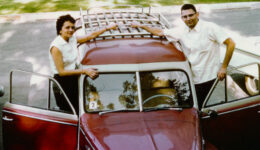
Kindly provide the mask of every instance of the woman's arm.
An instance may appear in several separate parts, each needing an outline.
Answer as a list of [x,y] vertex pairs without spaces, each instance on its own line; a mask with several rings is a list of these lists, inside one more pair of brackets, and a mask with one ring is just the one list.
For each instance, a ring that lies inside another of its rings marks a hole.
[[53,59],[58,72],[60,76],[69,76],[76,75],[85,74],[92,78],[92,79],[96,79],[94,78],[98,77],[98,73],[97,69],[93,68],[90,68],[82,70],[76,69],[78,70],[65,70],[64,67],[63,62],[63,58],[62,54],[58,48],[54,46],[54,47],[51,48],[51,54]]
[[112,23],[108,25],[109,26],[103,28],[103,29],[96,31],[84,36],[78,37],[77,38],[77,42],[81,44],[82,43],[84,43],[99,36],[101,34],[108,30],[112,29],[116,29],[117,25],[118,24]]

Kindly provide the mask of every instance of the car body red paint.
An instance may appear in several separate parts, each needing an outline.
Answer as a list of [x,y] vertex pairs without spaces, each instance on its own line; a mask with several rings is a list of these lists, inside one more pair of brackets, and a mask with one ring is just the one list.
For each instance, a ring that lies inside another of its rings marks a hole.
[[194,149],[197,145],[193,145],[199,143],[199,137],[200,137],[198,129],[199,125],[197,121],[198,117],[195,109],[188,109],[181,112],[166,110],[168,111],[145,112],[134,112],[126,113],[126,112],[107,114],[101,117],[97,114],[90,115],[84,114],[81,121],[84,125],[82,130],[90,136],[88,137],[98,149],[121,149],[123,144],[125,149],[190,149]]
[[[162,38],[149,35],[149,37],[135,37],[135,35],[121,35],[119,39],[112,35],[109,40],[103,38],[90,41],[82,46],[84,50],[81,63],[81,68],[96,67],[100,74],[96,80],[92,80],[83,75],[79,77],[79,114],[71,112],[64,112],[56,107],[53,98],[51,87],[55,82],[53,78],[36,74],[23,79],[30,82],[14,84],[16,73],[32,74],[24,71],[11,71],[10,101],[6,103],[2,110],[3,122],[3,142],[5,150],[26,150],[30,149],[39,150],[72,150],[76,149],[85,150],[95,149],[100,150],[173,150],[184,150],[221,149],[253,148],[258,147],[259,131],[259,123],[260,97],[259,92],[253,96],[245,92],[242,86],[236,86],[244,96],[238,96],[231,92],[235,88],[223,88],[221,84],[225,82],[216,83],[216,87],[212,87],[212,92],[201,110],[198,110],[196,95],[189,64],[183,53],[175,47],[175,45]],[[41,86],[31,85],[32,76],[40,76],[47,81],[43,83],[39,81]],[[30,85],[32,89],[26,90],[25,85]],[[45,95],[39,91],[48,89]],[[259,76],[254,76],[257,82],[259,82]],[[228,96],[223,98],[224,94]],[[44,101],[48,101],[40,105]]]

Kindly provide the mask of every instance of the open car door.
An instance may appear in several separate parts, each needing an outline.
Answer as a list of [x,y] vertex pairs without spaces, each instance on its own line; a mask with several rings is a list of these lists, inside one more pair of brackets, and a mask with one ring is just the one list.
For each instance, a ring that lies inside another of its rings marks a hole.
[[259,72],[259,68],[260,68],[258,63],[254,63],[252,64],[246,65],[229,70],[226,79],[223,81],[216,81],[204,103],[202,108],[201,119],[203,131],[203,137],[210,142],[220,149],[256,149],[260,147],[259,138],[260,140],[260,98],[259,91],[260,87]]
[[3,142],[5,150],[41,150],[45,149],[52,150],[77,149],[77,130],[78,118],[73,107],[67,99],[67,101],[71,107],[73,113],[63,112],[56,106],[55,100],[51,86],[57,84],[60,89],[60,92],[64,94],[63,91],[54,79],[50,77],[23,71],[12,71],[10,75],[10,101],[5,104],[2,111],[3,129]]

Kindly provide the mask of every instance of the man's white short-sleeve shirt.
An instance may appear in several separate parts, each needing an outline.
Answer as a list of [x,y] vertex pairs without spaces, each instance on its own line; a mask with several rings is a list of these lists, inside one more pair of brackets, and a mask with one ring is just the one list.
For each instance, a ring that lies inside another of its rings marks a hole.
[[213,23],[199,20],[195,27],[191,31],[187,26],[169,29],[164,30],[164,34],[169,41],[180,41],[182,45],[184,53],[188,59],[191,65],[191,69],[193,74],[193,80],[195,84],[206,82],[213,79],[217,77],[217,73],[219,69],[220,65],[220,45],[228,38],[226,34],[222,31],[220,27]]
[[63,57],[63,61],[64,69],[67,70],[73,70],[76,68],[77,60],[77,40],[75,36],[72,36],[67,43],[60,35],[56,37],[51,44],[49,50],[49,57],[51,69],[53,74],[58,74],[58,72],[52,56],[50,51],[53,46],[57,47],[60,51],[61,52]]

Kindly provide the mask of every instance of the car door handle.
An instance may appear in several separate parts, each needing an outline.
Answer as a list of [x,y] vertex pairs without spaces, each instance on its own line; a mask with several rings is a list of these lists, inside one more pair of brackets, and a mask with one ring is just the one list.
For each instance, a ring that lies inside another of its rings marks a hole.
[[5,116],[4,115],[3,120],[8,121],[13,121],[13,119],[11,118],[7,118],[9,117]]

